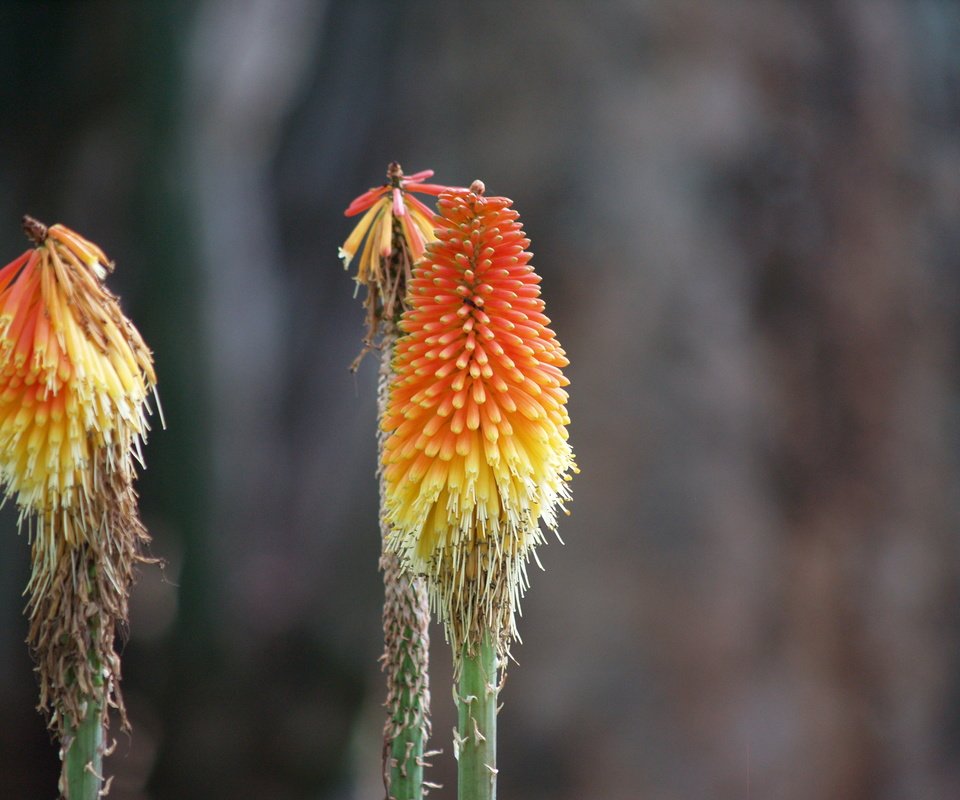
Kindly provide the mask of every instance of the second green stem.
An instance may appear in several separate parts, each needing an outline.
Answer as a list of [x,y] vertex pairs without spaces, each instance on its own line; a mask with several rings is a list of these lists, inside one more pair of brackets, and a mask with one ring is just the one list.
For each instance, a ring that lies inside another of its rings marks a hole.
[[475,653],[470,654],[465,646],[462,658],[457,696],[458,716],[457,750],[458,754],[458,800],[496,800],[496,727],[498,688],[496,651],[490,635],[486,634]]
[[66,800],[96,800],[100,797],[103,770],[102,763],[104,751],[104,730],[99,699],[91,698],[88,705],[85,716],[73,731],[73,736],[63,757],[62,782],[61,790]]

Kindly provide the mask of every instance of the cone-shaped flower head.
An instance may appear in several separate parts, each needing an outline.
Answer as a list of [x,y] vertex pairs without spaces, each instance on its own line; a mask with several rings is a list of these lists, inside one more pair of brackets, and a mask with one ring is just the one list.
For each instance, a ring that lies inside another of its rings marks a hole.
[[23,227],[36,246],[0,270],[0,474],[7,496],[13,496],[32,535],[33,572],[29,586],[30,641],[38,661],[42,707],[52,711],[51,725],[63,732],[83,718],[88,700],[99,691],[104,719],[109,701],[122,707],[114,685],[119,676],[119,660],[112,647],[116,624],[126,621],[128,589],[146,532],[137,516],[132,459],[148,429],[145,412],[156,382],[150,351],[102,281],[113,266],[98,247],[62,225],[47,227],[26,216]]
[[567,434],[565,354],[550,329],[523,229],[509,199],[483,196],[483,185],[478,181],[468,190],[440,194],[436,238],[414,269],[395,353],[395,379],[383,428],[390,432],[383,458],[387,491],[387,518],[393,529],[392,546],[400,552],[406,568],[429,577],[432,601],[458,654],[463,644],[473,647],[487,630],[504,646],[515,633],[514,612],[527,583],[526,566],[533,547],[542,541],[539,521],[554,529],[557,509],[570,497],[566,481],[576,469]]
[[[47,229],[28,218],[24,225],[39,244],[0,270],[0,477],[23,511],[36,513],[41,524],[66,509],[78,509],[90,501],[97,479],[92,469],[95,453],[115,443],[129,446],[146,435],[145,404],[156,382],[150,353],[137,331],[123,315],[117,301],[101,282],[113,266],[98,247],[60,224]],[[68,526],[59,532],[73,544],[82,533]]]

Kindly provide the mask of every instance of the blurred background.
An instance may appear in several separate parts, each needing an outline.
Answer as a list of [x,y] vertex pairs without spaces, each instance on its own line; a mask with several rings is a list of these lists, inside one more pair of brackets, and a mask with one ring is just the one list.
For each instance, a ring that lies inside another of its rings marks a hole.
[[[118,265],[110,284],[155,351],[168,430],[153,432],[140,485],[143,514],[166,568],[144,567],[134,594],[122,683],[134,728],[108,762],[114,800],[355,800],[382,797],[379,769],[382,694],[374,422],[375,357],[347,372],[361,345],[363,313],[335,253],[352,226],[341,211],[397,158],[409,172],[433,167],[444,184],[484,179],[489,193],[513,197],[532,241],[550,318],[570,357],[572,438],[580,466],[573,506],[528,593],[500,717],[500,796],[533,800],[849,800],[960,797],[960,565],[957,534],[960,402],[960,6],[953,0],[611,0],[605,3],[258,0],[138,2],[6,2],[0,5],[0,261],[26,250],[19,216],[65,223],[101,245]],[[11,800],[53,797],[58,763],[39,714],[20,596],[28,576],[28,545],[8,508],[0,522],[0,771]],[[435,628],[433,658],[437,798],[455,795],[449,651]]]

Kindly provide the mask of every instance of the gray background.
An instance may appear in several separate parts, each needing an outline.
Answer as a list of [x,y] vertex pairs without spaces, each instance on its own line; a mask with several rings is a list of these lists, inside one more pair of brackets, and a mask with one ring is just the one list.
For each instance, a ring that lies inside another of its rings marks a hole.
[[[335,252],[351,228],[341,211],[397,158],[410,171],[434,167],[441,183],[484,179],[490,193],[513,197],[531,238],[549,315],[570,357],[572,438],[580,466],[572,509],[528,593],[500,719],[500,796],[533,800],[892,800],[960,797],[960,617],[957,546],[958,298],[960,286],[960,6],[950,0],[611,0],[607,2],[308,2],[301,0],[6,3],[0,8],[0,261],[25,250],[19,215],[64,222],[100,244],[118,265],[111,283],[154,350],[169,429],[152,435],[140,487],[144,516],[167,569],[143,569],[124,652],[125,690],[135,729],[108,762],[115,800],[379,798],[380,698],[373,358],[353,378],[346,369],[360,347],[363,314]],[[29,550],[8,508],[0,525],[0,770],[5,798],[53,797],[57,763],[39,715],[21,613]],[[453,797],[449,653],[436,630],[433,658],[437,797]]]

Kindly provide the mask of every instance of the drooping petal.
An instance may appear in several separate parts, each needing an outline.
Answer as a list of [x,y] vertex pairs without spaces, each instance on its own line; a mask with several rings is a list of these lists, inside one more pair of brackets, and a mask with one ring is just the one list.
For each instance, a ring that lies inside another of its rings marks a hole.
[[392,206],[394,217],[403,217],[406,213],[406,209],[403,200],[403,194],[400,188],[394,188],[392,191],[392,196],[393,204]]
[[[432,226],[432,220],[436,213],[418,199],[411,194],[407,194],[405,197],[405,202],[410,208],[412,212],[418,212],[430,221]],[[435,238],[431,236],[430,239]]]
[[425,246],[425,239],[422,230],[413,220],[413,214],[405,214],[401,219],[401,225],[404,236],[409,244],[411,255],[414,261],[418,260],[422,256]]
[[377,213],[377,206],[371,206],[367,212],[360,220],[340,249],[338,255],[343,260],[344,266],[344,270],[348,268],[350,263],[358,250],[360,245],[369,229]]

